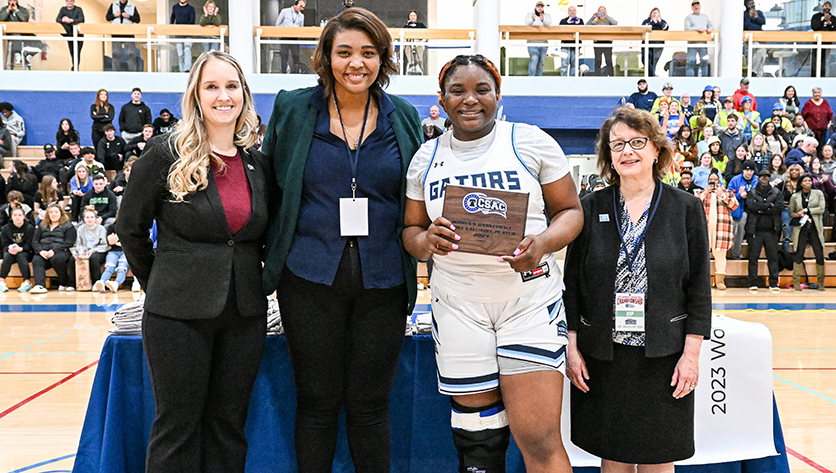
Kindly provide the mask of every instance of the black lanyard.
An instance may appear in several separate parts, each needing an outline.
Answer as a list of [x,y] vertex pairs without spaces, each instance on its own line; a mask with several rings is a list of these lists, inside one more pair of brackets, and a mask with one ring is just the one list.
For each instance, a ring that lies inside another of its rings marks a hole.
[[657,182],[656,187],[658,191],[656,198],[650,210],[649,216],[643,231],[637,239],[633,247],[632,255],[627,247],[621,227],[621,219],[618,210],[618,202],[617,195],[620,191],[613,193],[613,208],[617,226],[621,242],[619,252],[624,251],[631,272],[633,271],[633,267],[641,245],[652,220],[654,217],[659,205],[663,186]]
[[342,118],[341,113],[336,96],[336,91],[333,89],[333,99],[339,118],[344,137],[347,153],[352,172],[352,181],[351,186],[352,194],[352,198],[356,198],[356,183],[357,167],[359,160],[362,143],[370,107],[371,99],[371,92],[370,90],[365,110],[363,122],[358,140],[356,141],[357,147],[353,154],[348,141],[348,134]]

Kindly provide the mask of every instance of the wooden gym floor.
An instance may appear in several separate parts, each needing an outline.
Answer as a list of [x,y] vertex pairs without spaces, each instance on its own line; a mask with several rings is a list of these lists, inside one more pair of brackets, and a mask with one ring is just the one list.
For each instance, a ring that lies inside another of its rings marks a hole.
[[[71,471],[100,350],[111,326],[109,316],[119,305],[132,300],[134,296],[128,290],[113,294],[51,292],[37,296],[10,291],[0,295],[0,473],[54,473]],[[744,289],[731,289],[714,295],[715,310],[730,317],[764,324],[771,330],[773,338],[774,389],[788,450],[790,467],[793,472],[826,473],[836,470],[836,290],[828,288],[827,292],[782,290],[779,295],[764,291],[754,296]],[[430,300],[424,291],[423,304]]]

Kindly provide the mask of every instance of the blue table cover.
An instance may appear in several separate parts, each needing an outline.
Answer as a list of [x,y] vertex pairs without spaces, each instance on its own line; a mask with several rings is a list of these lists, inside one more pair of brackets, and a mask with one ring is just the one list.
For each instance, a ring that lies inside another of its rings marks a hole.
[[[154,404],[151,383],[140,336],[108,336],[99,361],[73,470],[74,473],[142,473],[151,425],[154,417]],[[436,473],[457,471],[457,462],[449,425],[450,408],[448,398],[437,392],[433,340],[428,336],[406,337],[390,402],[392,441],[392,473]],[[249,443],[246,471],[250,473],[296,471],[292,433],[296,403],[290,363],[284,337],[269,336],[251,400],[246,432]],[[710,465],[676,467],[677,472],[694,473],[790,473],[778,413],[774,408],[774,434],[776,449],[781,455],[761,459]],[[343,428],[341,431],[333,472],[354,472]],[[508,473],[524,473],[525,469],[519,450],[512,444],[508,457]],[[593,473],[599,468],[574,468],[575,473]]]

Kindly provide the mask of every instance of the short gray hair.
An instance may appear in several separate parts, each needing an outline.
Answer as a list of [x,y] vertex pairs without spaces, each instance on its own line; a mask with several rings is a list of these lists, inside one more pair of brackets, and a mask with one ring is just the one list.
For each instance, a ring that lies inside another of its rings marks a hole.
[[815,146],[817,147],[819,143],[815,138],[811,137],[805,137],[802,143],[802,146],[809,145]]
[[820,93],[822,92],[822,88],[820,87],[813,87],[812,89],[812,93],[814,94],[818,91]]

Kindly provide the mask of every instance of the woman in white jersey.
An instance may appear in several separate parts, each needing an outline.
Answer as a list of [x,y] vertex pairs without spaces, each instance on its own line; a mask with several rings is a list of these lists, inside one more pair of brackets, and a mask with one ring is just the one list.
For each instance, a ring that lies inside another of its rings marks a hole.
[[[422,261],[433,257],[433,331],[436,347],[440,393],[451,395],[453,436],[459,459],[459,471],[504,472],[506,451],[512,431],[529,472],[571,472],[559,432],[567,335],[562,299],[563,286],[554,253],[568,244],[582,230],[582,212],[567,161],[558,144],[543,131],[533,126],[495,121],[501,79],[495,66],[482,56],[458,56],[443,67],[439,75],[440,103],[453,122],[453,131],[426,143],[414,156],[407,175],[407,198],[403,241],[408,251]],[[441,216],[447,184],[529,193],[525,236],[512,254],[500,257],[457,252],[460,237],[450,221]]]

